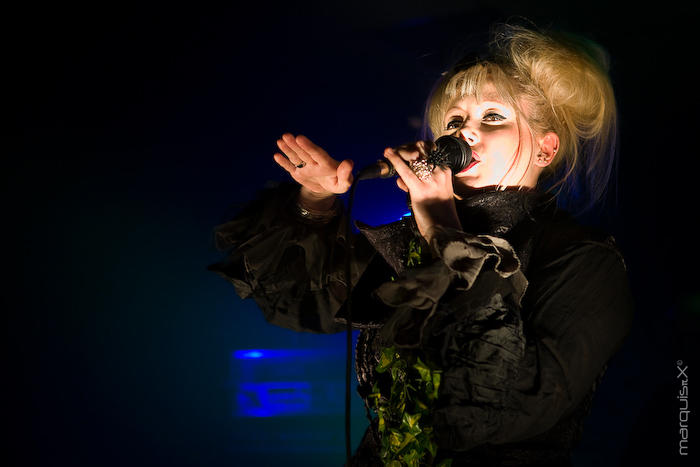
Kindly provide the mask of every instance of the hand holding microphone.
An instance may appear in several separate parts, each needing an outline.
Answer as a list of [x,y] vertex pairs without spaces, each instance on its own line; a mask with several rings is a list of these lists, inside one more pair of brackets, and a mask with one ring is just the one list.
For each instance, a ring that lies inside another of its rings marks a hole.
[[[419,179],[426,179],[435,167],[450,168],[454,174],[467,167],[471,160],[472,155],[471,148],[464,140],[452,135],[444,135],[436,140],[435,143],[425,142],[419,142],[415,144],[415,148],[423,156],[410,162],[410,167]],[[375,178],[387,178],[398,174],[392,162],[384,161],[378,162],[361,170],[357,176],[359,180]],[[402,146],[396,150],[409,149],[409,146]],[[426,144],[433,146],[426,149]]]
[[385,151],[385,156],[399,176],[396,183],[401,189],[409,193],[411,206],[416,224],[422,236],[430,243],[434,232],[433,228],[439,226],[461,230],[461,225],[456,210],[454,199],[453,174],[461,171],[471,163],[471,150],[467,142],[450,134],[439,138],[433,145],[423,142],[395,149],[389,148]]

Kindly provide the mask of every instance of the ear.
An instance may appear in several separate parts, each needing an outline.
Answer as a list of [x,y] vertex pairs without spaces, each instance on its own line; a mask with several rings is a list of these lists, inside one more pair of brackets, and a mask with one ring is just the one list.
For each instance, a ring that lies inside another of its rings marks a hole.
[[540,151],[535,160],[534,164],[539,167],[545,167],[551,164],[559,148],[560,141],[558,135],[553,132],[548,132],[538,140]]

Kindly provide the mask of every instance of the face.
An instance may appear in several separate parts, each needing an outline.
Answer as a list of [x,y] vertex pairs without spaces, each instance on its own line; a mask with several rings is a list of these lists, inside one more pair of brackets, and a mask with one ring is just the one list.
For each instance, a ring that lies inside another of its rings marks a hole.
[[493,85],[485,84],[480,101],[472,96],[467,96],[457,101],[446,113],[443,120],[443,134],[454,134],[464,139],[471,147],[473,156],[471,165],[454,176],[455,192],[461,187],[470,188],[478,188],[492,186],[515,186],[534,187],[541,170],[531,163],[533,147],[531,135],[525,122],[518,122],[515,109],[501,100]]

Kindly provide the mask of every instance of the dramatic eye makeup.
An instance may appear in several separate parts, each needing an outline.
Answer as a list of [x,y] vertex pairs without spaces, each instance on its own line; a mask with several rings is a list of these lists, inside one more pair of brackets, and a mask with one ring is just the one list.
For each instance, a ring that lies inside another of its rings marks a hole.
[[[482,121],[491,123],[492,122],[499,122],[503,121],[508,118],[501,113],[497,112],[490,110],[485,112],[482,118]],[[464,122],[464,118],[461,116],[452,116],[447,119],[447,122],[445,126],[445,130],[454,130],[460,128]]]
[[457,129],[461,127],[463,123],[463,121],[462,117],[451,117],[445,127],[446,130],[452,130]]
[[498,121],[502,121],[506,119],[506,117],[498,113],[494,112],[488,112],[484,115],[483,120],[485,121],[494,122]]

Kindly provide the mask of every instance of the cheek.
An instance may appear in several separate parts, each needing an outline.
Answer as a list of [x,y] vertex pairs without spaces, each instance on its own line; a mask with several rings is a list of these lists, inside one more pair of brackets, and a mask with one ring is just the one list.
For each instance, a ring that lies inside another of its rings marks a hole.
[[496,136],[489,141],[492,150],[488,152],[492,155],[491,162],[494,166],[505,166],[511,163],[518,152],[518,142],[517,135],[510,132],[504,132]]

